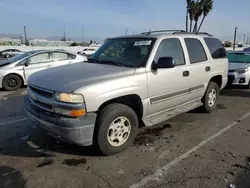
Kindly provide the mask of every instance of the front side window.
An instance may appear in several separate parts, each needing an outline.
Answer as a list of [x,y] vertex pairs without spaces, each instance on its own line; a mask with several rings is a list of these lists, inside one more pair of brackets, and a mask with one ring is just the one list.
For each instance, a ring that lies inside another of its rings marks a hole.
[[110,64],[118,66],[131,67],[145,67],[149,56],[156,39],[154,38],[114,38],[116,39],[111,39],[109,40],[104,44],[93,54],[89,60],[89,61],[104,64]]
[[191,64],[196,63],[202,62],[207,60],[207,57],[204,49],[201,42],[197,39],[193,38],[185,38],[185,41],[187,49],[189,54],[190,62]]
[[172,57],[174,59],[175,63],[176,66],[180,65],[184,65],[185,64],[185,60],[182,47],[179,39],[175,38],[171,38],[167,39],[164,39],[160,44],[157,51],[155,58],[155,62],[157,63],[159,58],[162,57]]
[[68,54],[59,52],[54,52],[53,51],[52,56],[53,61],[59,61],[68,60]]
[[50,53],[43,53],[41,54],[35,55],[29,58],[28,62],[30,63],[28,64],[36,64],[48,62],[50,61],[49,54]]
[[208,47],[210,52],[213,59],[225,58],[226,56],[226,51],[225,49],[219,40],[214,38],[204,38],[205,41]]

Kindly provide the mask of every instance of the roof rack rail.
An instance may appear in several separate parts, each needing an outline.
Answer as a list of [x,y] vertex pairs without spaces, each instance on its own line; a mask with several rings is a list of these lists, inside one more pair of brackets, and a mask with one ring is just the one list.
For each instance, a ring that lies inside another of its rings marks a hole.
[[148,35],[152,33],[156,33],[169,32],[174,32],[172,33],[177,32],[187,32],[183,30],[154,30],[156,31],[151,31],[140,33],[143,35]]
[[204,35],[213,36],[211,34],[204,32],[198,32],[192,33],[194,32],[189,32],[183,31],[185,32],[177,32],[179,31],[172,33],[174,34],[187,34],[200,35]]

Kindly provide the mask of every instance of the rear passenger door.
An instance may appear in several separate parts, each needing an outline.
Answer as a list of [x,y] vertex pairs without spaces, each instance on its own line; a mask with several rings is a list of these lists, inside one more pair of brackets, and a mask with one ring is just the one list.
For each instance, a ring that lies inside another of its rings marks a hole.
[[203,97],[204,94],[209,80],[209,73],[211,70],[211,63],[208,59],[207,55],[204,48],[204,41],[202,41],[197,38],[184,38],[185,43],[187,50],[189,58],[188,60],[189,62],[189,72],[190,70],[189,81],[190,95],[190,99],[193,100]]

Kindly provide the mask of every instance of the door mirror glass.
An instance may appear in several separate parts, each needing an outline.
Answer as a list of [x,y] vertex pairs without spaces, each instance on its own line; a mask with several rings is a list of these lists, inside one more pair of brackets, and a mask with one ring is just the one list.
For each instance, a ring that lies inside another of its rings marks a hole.
[[26,59],[24,63],[24,66],[27,67],[28,67],[29,61],[28,60],[30,59]]
[[152,69],[153,67],[153,69],[166,68],[171,68],[175,67],[175,62],[173,58],[171,57],[161,57],[159,58],[157,63],[153,63]]

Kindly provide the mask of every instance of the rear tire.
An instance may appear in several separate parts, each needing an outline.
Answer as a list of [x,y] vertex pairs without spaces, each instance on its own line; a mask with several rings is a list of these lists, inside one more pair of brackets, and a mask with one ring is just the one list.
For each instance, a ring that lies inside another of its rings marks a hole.
[[136,114],[130,107],[123,104],[115,103],[108,105],[102,109],[98,115],[95,127],[94,138],[94,144],[99,150],[102,154],[106,155],[110,155],[121,152],[129,147],[132,143],[137,135],[138,127],[138,119]]
[[18,89],[21,88],[22,84],[22,81],[20,77],[16,75],[12,74],[5,76],[3,79],[2,85],[5,90],[8,91],[13,91]]
[[217,101],[219,96],[219,87],[217,83],[213,82],[209,82],[206,92],[203,98],[203,109],[206,113],[210,113],[215,109],[217,105]]

